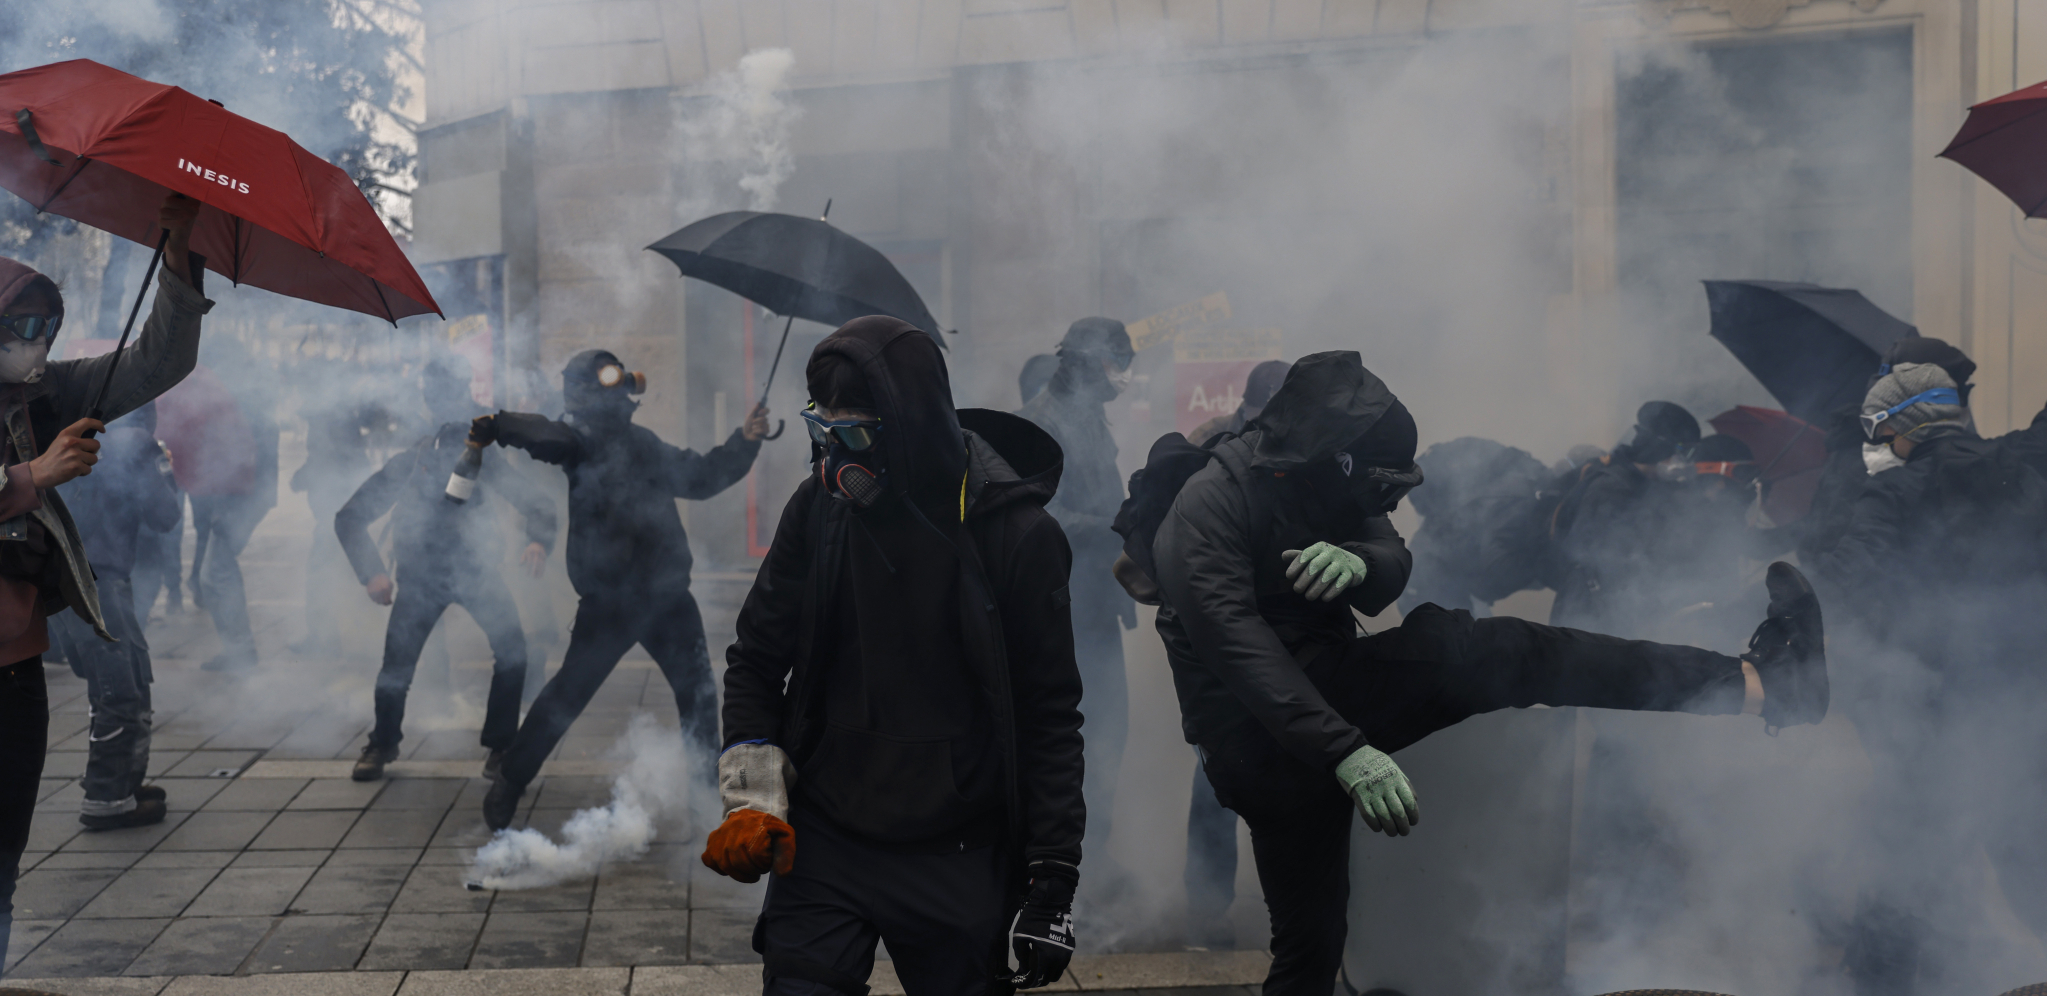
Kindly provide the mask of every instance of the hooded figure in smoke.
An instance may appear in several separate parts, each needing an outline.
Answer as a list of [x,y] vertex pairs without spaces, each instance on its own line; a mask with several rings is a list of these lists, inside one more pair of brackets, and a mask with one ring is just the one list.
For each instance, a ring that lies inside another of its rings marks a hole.
[[84,618],[69,612],[50,619],[51,637],[79,676],[87,682],[92,718],[80,821],[90,828],[122,827],[163,818],[163,792],[142,786],[149,764],[153,712],[150,686],[153,680],[149,651],[131,590],[130,576],[143,535],[168,531],[180,523],[179,495],[160,468],[161,451],[154,437],[155,411],[153,402],[111,425],[103,436],[100,460],[92,473],[64,487],[101,595],[100,605],[112,642],[99,638]]
[[1429,485],[1413,492],[1410,501],[1423,522],[1408,545],[1413,555],[1412,575],[1399,601],[1403,613],[1429,601],[1447,608],[1479,610],[1511,592],[1497,590],[1487,572],[1494,553],[1488,541],[1501,525],[1523,515],[1537,500],[1537,494],[1556,474],[1529,453],[1488,439],[1465,437],[1430,446],[1416,461]]
[[[1995,937],[1975,912],[1982,886],[1971,881],[1979,847],[1989,857],[2012,911],[2040,937],[2047,938],[2047,862],[2038,845],[2047,747],[2039,712],[2047,700],[2047,674],[2037,666],[2047,627],[2047,483],[2028,463],[2028,434],[1980,439],[1948,364],[1897,362],[1871,386],[1862,406],[1861,423],[1869,442],[1899,462],[1870,476],[1852,505],[1839,542],[1816,557],[1816,572],[1882,650],[1858,676],[1853,718],[1880,775],[1869,803],[1874,811],[1890,811],[1899,785],[1948,784],[1943,804],[1906,826],[1878,815],[1864,823],[1871,828],[1866,884],[1848,938],[1845,965],[1863,994],[1947,993],[1971,988],[1970,966],[1988,961],[1976,948]],[[1909,667],[1886,666],[1890,655],[1906,654]]]
[[1585,464],[1550,519],[1550,534],[1556,560],[1557,593],[1549,621],[1554,625],[1583,626],[1623,632],[1641,632],[1665,621],[1674,610],[1703,600],[1690,588],[1679,594],[1663,583],[1680,574],[1694,551],[1682,520],[1687,511],[1686,484],[1694,471],[1691,453],[1701,440],[1699,423],[1685,408],[1664,400],[1642,404],[1632,434],[1605,459]]
[[1399,596],[1409,573],[1409,555],[1387,516],[1421,476],[1414,466],[1417,429],[1406,409],[1353,351],[1318,353],[1298,361],[1249,433],[1215,446],[1213,461],[1187,479],[1155,534],[1153,557],[1163,598],[1157,624],[1174,673],[1187,739],[1199,747],[1217,798],[1247,821],[1274,931],[1267,996],[1326,995],[1333,985],[1345,942],[1351,812],[1355,807],[1371,830],[1404,835],[1419,818],[1415,791],[1388,755],[1477,713],[1540,704],[1720,714],[1760,712],[1771,727],[1817,722],[1826,712],[1827,686],[1818,601],[1794,567],[1772,565],[1770,612],[1741,659],[1691,647],[1653,644],[1422,604],[1396,628],[1360,638],[1353,610],[1374,616]]
[[[522,516],[527,541],[520,560],[537,577],[558,534],[554,500],[492,450],[482,450],[478,482],[483,500],[448,501],[443,494],[446,483],[465,453],[466,436],[480,409],[471,398],[469,362],[448,355],[429,363],[420,378],[428,410],[441,424],[436,431],[390,459],[355,491],[333,518],[333,530],[372,602],[393,607],[387,623],[383,659],[375,690],[375,725],[351,776],[357,781],[375,781],[398,755],[406,699],[421,652],[432,629],[450,606],[461,605],[487,636],[495,659],[480,742],[489,752],[484,774],[495,778],[515,734],[528,661],[518,608],[500,572],[499,514],[492,494],[510,504]],[[368,527],[391,512],[395,568],[388,571]]]
[[[985,410],[954,410],[944,358],[930,336],[893,318],[867,317],[850,322],[818,345],[806,369],[813,405],[807,412],[818,473],[801,483],[785,508],[765,563],[741,611],[725,677],[724,741],[718,770],[726,820],[710,837],[702,862],[746,883],[773,872],[754,942],[764,959],[768,994],[863,993],[879,940],[886,942],[898,975],[911,993],[980,993],[1041,986],[1060,978],[1073,948],[1070,914],[1084,829],[1081,682],[1073,657],[1067,537],[1044,508],[1062,478],[1060,449],[1048,435],[1021,417]],[[1005,940],[1013,940],[1020,969],[1005,971]]]
[[607,350],[587,350],[572,357],[562,370],[565,413],[559,421],[534,414],[504,412],[478,417],[471,426],[470,441],[522,448],[537,460],[561,466],[569,481],[568,573],[580,600],[560,671],[542,689],[512,741],[483,806],[486,823],[494,830],[508,826],[525,787],[622,657],[636,643],[646,648],[674,692],[685,738],[706,759],[715,752],[717,737],[716,700],[700,612],[689,588],[692,558],[675,499],[706,500],[741,480],[749,470],[767,433],[767,409],[758,406],[722,445],[704,454],[675,447],[631,420],[646,381]]
[[1088,695],[1083,708],[1088,724],[1087,796],[1092,838],[1103,843],[1109,839],[1117,780],[1128,735],[1128,686],[1122,650],[1122,631],[1136,626],[1135,604],[1110,573],[1122,543],[1111,527],[1125,495],[1115,445],[1103,407],[1125,389],[1134,352],[1123,322],[1094,317],[1073,322],[1058,348],[1059,364],[1046,388],[1016,412],[1048,433],[1060,446],[1065,461],[1060,490],[1046,506],[1064,531],[1073,555],[1072,587],[1074,650]]
[[[0,418],[5,424],[0,480],[0,949],[11,933],[13,893],[39,791],[48,731],[49,705],[41,655],[49,646],[47,617],[68,607],[102,640],[113,640],[81,536],[56,488],[91,471],[102,443],[81,434],[105,426],[86,416],[113,366],[113,379],[105,386],[101,410],[109,422],[148,403],[179,382],[196,366],[202,317],[213,305],[203,296],[203,258],[189,252],[189,237],[200,203],[176,194],[166,200],[156,219],[165,232],[164,265],[151,311],[140,333],[117,366],[113,356],[50,362],[47,355],[64,317],[64,301],[54,281],[16,260],[0,258]],[[163,791],[145,788],[113,805],[126,811],[103,817],[80,817],[88,826],[115,827],[161,821],[165,812]]]

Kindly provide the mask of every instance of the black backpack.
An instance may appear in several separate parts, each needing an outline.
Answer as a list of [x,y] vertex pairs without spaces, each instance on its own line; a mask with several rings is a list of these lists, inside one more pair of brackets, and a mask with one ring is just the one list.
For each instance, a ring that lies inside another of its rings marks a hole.
[[[1118,563],[1115,575],[1132,597],[1143,604],[1160,605],[1153,545],[1155,535],[1185,483],[1213,459],[1221,462],[1241,487],[1249,480],[1248,466],[1231,451],[1217,451],[1221,443],[1238,438],[1237,433],[1218,433],[1197,446],[1182,434],[1175,431],[1159,438],[1150,448],[1145,465],[1131,475],[1127,495],[1111,526],[1124,539],[1123,552],[1131,566]],[[1256,489],[1246,488],[1247,501],[1256,497]],[[1263,523],[1265,517],[1254,514],[1253,522]]]

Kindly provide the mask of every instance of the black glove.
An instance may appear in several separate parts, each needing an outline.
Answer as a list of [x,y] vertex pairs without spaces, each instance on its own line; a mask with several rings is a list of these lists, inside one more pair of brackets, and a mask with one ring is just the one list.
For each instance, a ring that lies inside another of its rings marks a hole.
[[1059,862],[1039,861],[1030,865],[1031,883],[1027,898],[1013,921],[1011,937],[1018,967],[1010,982],[1016,989],[1033,989],[1057,982],[1064,973],[1073,954],[1074,939],[1071,911],[1078,870]]
[[467,441],[486,447],[497,441],[498,437],[498,426],[495,419],[495,415],[483,415],[473,419]]

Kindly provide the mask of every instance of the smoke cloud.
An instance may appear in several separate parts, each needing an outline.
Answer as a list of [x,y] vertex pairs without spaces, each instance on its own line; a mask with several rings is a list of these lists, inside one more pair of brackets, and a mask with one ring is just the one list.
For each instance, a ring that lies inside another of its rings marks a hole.
[[627,769],[614,780],[612,799],[603,807],[579,810],[564,824],[559,844],[535,829],[502,830],[477,852],[465,881],[473,887],[495,890],[535,889],[596,875],[605,865],[644,856],[662,826],[673,817],[683,818],[675,828],[679,839],[690,840],[706,823],[690,804],[716,808],[711,799],[694,797],[690,786],[706,783],[697,775],[703,768],[704,760],[692,757],[674,730],[665,730],[646,714],[636,714],[613,754],[627,759]]

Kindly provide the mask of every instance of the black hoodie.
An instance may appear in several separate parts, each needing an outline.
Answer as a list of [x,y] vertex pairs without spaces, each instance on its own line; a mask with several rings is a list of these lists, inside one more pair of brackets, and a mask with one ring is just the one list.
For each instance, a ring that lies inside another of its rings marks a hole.
[[[1217,446],[1218,459],[1187,481],[1158,531],[1154,547],[1164,602],[1157,624],[1167,646],[1188,741],[1212,750],[1227,750],[1243,738],[1268,734],[1294,757],[1327,770],[1366,742],[1363,734],[1328,705],[1304,664],[1324,650],[1347,643],[1358,632],[1352,609],[1375,616],[1402,593],[1411,567],[1411,556],[1384,511],[1367,511],[1328,480],[1337,453],[1376,427],[1389,412],[1405,412],[1388,387],[1363,367],[1357,352],[1311,354],[1298,362],[1248,434]],[[1365,560],[1367,579],[1335,602],[1312,602],[1292,590],[1281,551],[1304,548],[1318,541],[1335,543]],[[1412,467],[1413,437],[1405,434],[1406,455],[1382,450],[1381,465],[1403,469]]]
[[930,336],[894,319],[868,318],[849,323],[817,347],[853,358],[865,377],[882,421],[888,497],[859,514],[809,476],[785,506],[774,540],[740,614],[725,676],[724,743],[764,740],[785,748],[797,766],[796,805],[858,836],[897,848],[954,850],[992,831],[1022,862],[1049,859],[1078,865],[1083,827],[1080,683],[1073,657],[1067,579],[1071,558],[1064,534],[1043,507],[1056,490],[1062,462],[1057,444],[1027,420],[994,411],[954,410],[942,356]]

